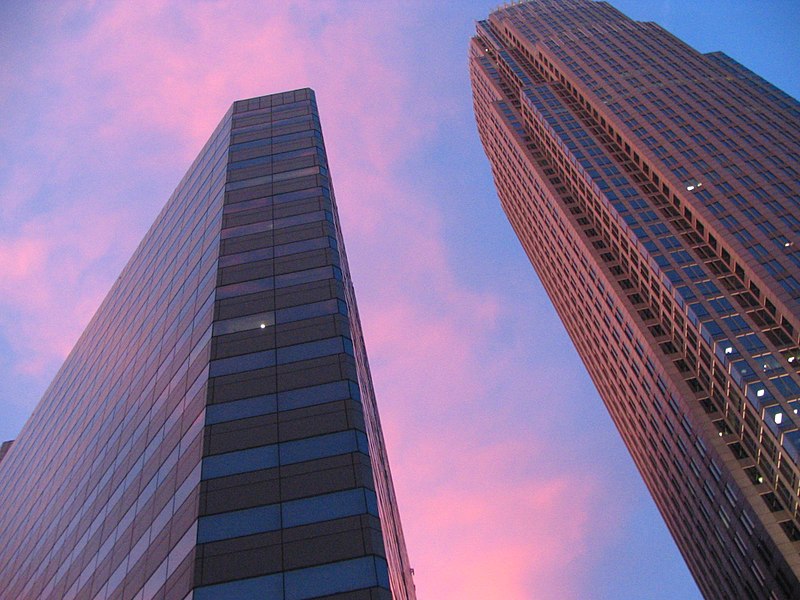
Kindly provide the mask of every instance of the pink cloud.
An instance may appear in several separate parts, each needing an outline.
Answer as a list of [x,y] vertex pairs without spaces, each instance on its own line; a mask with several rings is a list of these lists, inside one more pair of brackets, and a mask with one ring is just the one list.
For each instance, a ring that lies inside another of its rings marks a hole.
[[5,309],[0,317],[0,323],[21,359],[17,365],[18,371],[29,375],[41,373],[51,362],[63,359],[102,299],[108,285],[107,275],[94,273],[109,254],[119,254],[114,247],[120,243],[132,243],[125,231],[121,214],[87,214],[79,204],[63,207],[28,223],[16,235],[0,237],[0,294]]
[[6,181],[0,184],[0,187],[3,191],[2,202],[0,202],[0,222],[11,222],[16,219],[19,209],[34,197],[41,185],[40,175],[35,168],[18,163],[10,165]]
[[24,239],[0,240],[0,269],[4,274],[5,280],[18,284],[26,278],[33,271],[42,267],[46,253],[45,245],[41,239]]
[[[23,319],[7,334],[27,365],[42,365],[65,354],[90,315],[82,310],[75,326],[40,331],[31,310],[55,316],[61,323],[74,322],[79,315],[65,313],[63,297],[82,298],[84,293],[79,287],[95,272],[94,262],[109,252],[109,243],[126,240],[126,249],[133,250],[123,202],[134,172],[170,170],[172,186],[234,98],[315,84],[321,95],[343,99],[329,104],[332,123],[341,119],[341,113],[362,108],[345,100],[344,92],[357,88],[360,56],[380,55],[376,40],[346,41],[351,33],[365,28],[368,20],[387,20],[377,9],[349,13],[331,5],[321,11],[314,6],[320,32],[318,39],[307,36],[307,4],[283,5],[265,10],[233,10],[219,2],[185,5],[144,2],[96,6],[87,11],[72,4],[38,16],[58,32],[41,61],[33,64],[31,77],[46,91],[24,143],[35,150],[31,167],[17,163],[2,189],[8,228],[0,231],[0,243],[4,244],[3,271],[16,277],[2,303]],[[351,128],[347,135],[357,150],[372,139],[382,120],[372,117],[372,124]],[[342,74],[334,78],[322,60],[321,49],[336,47]],[[77,172],[95,175],[88,188],[78,188]],[[156,210],[172,189],[165,187],[160,198],[144,200]],[[111,270],[101,273],[101,287],[110,285],[115,275]],[[40,182],[59,187],[57,196],[45,193]],[[22,340],[21,332],[28,327],[35,334]],[[153,148],[153,135],[165,141]],[[73,208],[58,206],[65,201],[74,202]],[[73,33],[78,16],[84,23]],[[82,206],[84,213],[77,216],[74,206]],[[392,73],[384,64],[382,74]]]
[[[515,416],[530,409],[505,399],[532,396],[540,415],[553,416],[560,396],[570,392],[570,373],[549,364],[536,371],[526,363],[525,340],[511,335],[501,351],[488,349],[502,320],[525,318],[505,305],[500,294],[476,291],[456,269],[443,229],[444,215],[428,192],[399,174],[403,163],[437,128],[431,116],[453,105],[449,98],[442,109],[423,105],[415,87],[414,56],[407,53],[409,17],[403,4],[302,2],[236,4],[213,2],[184,4],[152,1],[95,5],[88,10],[71,4],[43,17],[57,33],[45,61],[36,64],[30,77],[47,92],[26,142],[34,150],[42,172],[24,181],[43,181],[48,185],[17,200],[12,227],[0,230],[1,307],[0,327],[14,349],[18,371],[33,374],[48,372],[65,356],[149,223],[233,99],[310,85],[316,88],[338,201],[357,289],[411,557],[421,599],[578,597],[580,577],[571,564],[587,551],[594,500],[606,493],[597,478],[581,469],[559,474],[547,453],[553,440],[533,432]],[[155,189],[144,186],[140,173],[153,174]],[[553,379],[567,380],[559,391]]]
[[[563,440],[548,438],[546,426],[535,431],[524,419],[534,408],[519,405],[519,398],[528,398],[544,423],[558,423],[560,399],[573,392],[574,366],[564,370],[551,362],[541,365],[547,372],[532,370],[524,346],[531,339],[512,335],[498,352],[485,350],[496,335],[500,320],[510,318],[512,310],[497,295],[475,292],[459,281],[442,234],[442,218],[421,195],[391,180],[368,191],[381,199],[373,227],[358,229],[357,243],[380,247],[380,239],[403,240],[380,252],[359,252],[356,280],[381,411],[417,586],[421,598],[483,599],[580,598],[583,576],[578,565],[587,559],[590,543],[596,541],[597,500],[609,496],[597,476],[581,468],[562,473],[554,464],[554,445]],[[358,273],[380,273],[365,286],[358,286]]]
[[418,544],[412,557],[418,589],[425,592],[421,597],[470,599],[499,598],[512,600],[538,598],[570,598],[579,596],[581,578],[574,565],[587,552],[592,513],[592,499],[599,485],[595,478],[570,475],[551,477],[520,477],[520,463],[537,460],[523,444],[501,441],[481,447],[474,447],[462,440],[449,438],[420,445],[415,464],[437,463],[441,466],[416,472],[416,487],[419,491],[410,502],[402,506],[407,533],[412,539],[424,536],[425,543]]
[[[30,160],[36,173],[26,175],[20,166],[3,189],[7,198],[3,209],[21,211],[9,224],[22,232],[30,249],[30,237],[42,234],[49,240],[38,244],[40,268],[28,274],[25,288],[35,294],[34,304],[39,310],[68,319],[60,305],[63,295],[81,296],[81,291],[69,283],[91,275],[92,247],[99,253],[108,252],[108,239],[126,239],[125,209],[120,208],[135,172],[171,172],[172,185],[207,137],[211,128],[234,98],[311,85],[318,90],[336,181],[343,184],[355,227],[373,228],[380,218],[380,196],[368,194],[362,184],[372,178],[373,189],[384,187],[390,167],[409,150],[419,133],[407,123],[404,106],[409,92],[407,78],[398,65],[382,59],[386,33],[400,29],[401,11],[375,6],[306,3],[232,9],[227,4],[212,2],[184,5],[152,1],[81,7],[69,4],[37,16],[58,32],[32,68],[30,79],[47,92],[24,143],[37,152]],[[25,351],[53,357],[64,354],[89,316],[84,316],[77,326],[26,339]],[[93,218],[83,219],[68,240],[66,230],[56,231],[65,216],[58,202],[78,201]],[[50,215],[30,211],[46,192],[30,184],[42,181],[61,186],[60,195],[49,195]],[[96,174],[98,181],[79,201],[78,190],[63,193],[80,172]],[[3,301],[19,312],[29,303],[14,293]],[[62,298],[51,293],[56,257]],[[21,234],[0,231],[0,238],[9,244]],[[155,214],[160,199],[144,198]],[[111,284],[112,271],[101,273],[106,286]],[[329,57],[336,57],[336,69],[330,69]],[[31,191],[12,201],[23,188]],[[46,364],[44,360],[25,360],[29,363]],[[171,189],[164,186],[162,201]],[[29,84],[31,95],[40,91]],[[318,33],[308,35],[309,25]]]

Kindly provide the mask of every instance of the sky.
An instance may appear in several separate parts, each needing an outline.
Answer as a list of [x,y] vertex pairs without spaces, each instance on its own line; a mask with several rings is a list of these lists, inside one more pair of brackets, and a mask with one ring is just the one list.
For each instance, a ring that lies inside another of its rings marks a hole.
[[[475,24],[497,6],[497,1],[307,1],[67,2],[5,2],[0,5],[0,109],[6,118],[0,130],[0,440],[14,438],[132,252],[233,100],[308,86],[315,88],[405,533],[420,600],[553,599],[659,600],[701,597],[568,338],[501,211],[474,124],[467,66],[467,44]],[[793,0],[752,1],[620,0],[612,3],[634,19],[655,21],[703,52],[722,50],[797,98],[800,94],[800,4]]]

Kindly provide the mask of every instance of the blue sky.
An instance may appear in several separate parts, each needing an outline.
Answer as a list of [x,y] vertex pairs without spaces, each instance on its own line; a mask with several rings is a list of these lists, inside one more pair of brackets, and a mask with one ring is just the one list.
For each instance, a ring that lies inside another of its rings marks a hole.
[[[485,18],[496,2],[164,2],[150,0],[136,3],[35,3],[0,6],[0,106],[7,117],[0,141],[0,439],[14,438],[97,306],[205,140],[233,100],[298,87],[315,87],[412,563],[421,599],[552,598],[651,599],[700,597],[603,406],[500,209],[474,125],[467,69],[467,43],[476,19]],[[634,19],[655,21],[703,52],[722,50],[794,96],[800,95],[800,3],[789,1],[630,1],[612,3]]]

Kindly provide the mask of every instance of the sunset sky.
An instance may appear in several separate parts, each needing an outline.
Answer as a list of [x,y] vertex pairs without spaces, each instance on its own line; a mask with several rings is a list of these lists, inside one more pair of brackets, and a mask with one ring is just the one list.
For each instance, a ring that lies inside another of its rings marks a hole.
[[[315,89],[406,537],[420,600],[548,599],[663,600],[701,597],[565,332],[501,211],[473,120],[466,50],[476,20],[485,18],[498,1],[185,1],[139,0],[135,2],[0,2],[0,227],[0,441],[14,438],[141,238],[233,100],[303,87]],[[797,98],[800,94],[800,4],[796,0],[616,1],[612,3],[634,19],[655,21],[703,52],[720,49]]]

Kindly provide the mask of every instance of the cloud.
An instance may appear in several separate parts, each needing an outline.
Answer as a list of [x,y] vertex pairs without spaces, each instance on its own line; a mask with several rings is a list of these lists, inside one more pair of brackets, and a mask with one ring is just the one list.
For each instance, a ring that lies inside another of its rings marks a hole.
[[110,255],[119,259],[115,246],[126,237],[121,215],[85,212],[78,204],[61,207],[45,216],[28,222],[17,235],[0,237],[0,296],[5,309],[0,317],[0,323],[8,340],[17,348],[18,372],[35,376],[52,363],[63,360],[104,295],[108,283],[104,276],[97,277],[95,269],[102,268]]
[[[374,211],[375,226],[358,231],[355,277],[366,337],[408,545],[420,598],[484,599],[579,598],[585,578],[581,570],[597,537],[595,521],[614,522],[613,515],[599,516],[598,501],[611,497],[598,475],[579,463],[564,444],[563,413],[566,399],[576,394],[579,364],[559,365],[559,357],[533,349],[531,340],[548,334],[550,327],[535,322],[527,307],[513,308],[501,294],[471,289],[454,271],[451,251],[444,242],[442,218],[429,196],[391,179],[368,191],[383,200]],[[497,337],[509,321],[517,326],[498,345]]]
[[416,471],[416,488],[421,491],[402,508],[406,531],[413,538],[424,536],[425,543],[418,544],[412,557],[418,589],[425,592],[420,597],[472,599],[499,598],[512,600],[579,597],[581,578],[574,565],[587,551],[592,508],[592,499],[598,486],[594,478],[574,474],[549,477],[525,475],[521,466],[542,459],[531,455],[529,446],[519,440],[500,440],[477,446],[470,444],[467,431],[456,437],[445,433],[444,439],[435,439],[419,444],[413,456],[420,468]]
[[[12,350],[15,371],[44,379],[59,365],[166,198],[233,99],[307,86],[316,88],[339,207],[356,286],[411,557],[421,599],[576,597],[580,579],[572,563],[587,552],[594,500],[606,492],[587,467],[561,473],[547,453],[558,438],[548,428],[575,373],[549,360],[531,368],[531,319],[508,305],[501,286],[477,285],[454,267],[453,248],[446,243],[444,210],[428,188],[403,171],[408,158],[441,131],[440,116],[458,103],[453,97],[442,98],[441,107],[417,88],[419,52],[407,53],[411,19],[401,3],[262,2],[213,2],[172,3],[150,1],[131,3],[66,4],[37,16],[48,35],[32,36],[42,43],[24,65],[31,76],[11,80],[25,107],[2,139],[9,160],[0,166],[0,192],[8,219],[0,229],[0,332]],[[529,423],[532,415],[546,425],[535,433]],[[496,338],[508,327],[514,329],[499,343]]]
[[[7,313],[18,316],[0,323],[5,335],[25,365],[53,365],[72,344],[90,315],[69,313],[65,297],[84,304],[83,282],[94,275],[107,287],[114,279],[121,260],[98,271],[96,261],[110,250],[111,241],[130,251],[144,230],[233,98],[313,85],[326,100],[323,111],[338,150],[337,159],[377,178],[393,160],[388,139],[404,145],[397,96],[402,90],[402,77],[381,61],[378,36],[360,36],[370,22],[387,22],[398,15],[372,7],[355,8],[294,2],[265,8],[257,2],[233,11],[228,3],[173,3],[153,2],[82,5],[73,3],[35,15],[53,34],[46,45],[33,50],[29,79],[13,79],[15,91],[30,102],[2,140],[10,160],[0,167],[0,183],[4,220],[0,233],[7,294],[0,302]],[[34,309],[64,324],[77,321],[76,326],[45,330],[35,325]],[[374,197],[361,201],[358,222],[366,223]],[[337,56],[337,69],[330,69],[326,55]],[[141,174],[146,171],[159,183],[147,184]],[[387,109],[377,112],[376,102]],[[308,35],[309,24],[317,35]]]

